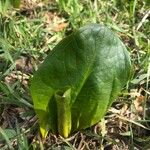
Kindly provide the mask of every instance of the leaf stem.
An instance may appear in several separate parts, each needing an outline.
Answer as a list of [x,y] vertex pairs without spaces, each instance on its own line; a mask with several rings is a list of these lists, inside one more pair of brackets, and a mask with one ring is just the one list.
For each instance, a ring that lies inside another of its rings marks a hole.
[[66,92],[58,91],[55,93],[55,97],[57,105],[57,119],[58,127],[58,131],[60,135],[66,138],[69,136],[71,129],[71,113],[70,104],[71,96],[70,92],[71,94],[71,89],[67,89],[69,90],[64,91]]

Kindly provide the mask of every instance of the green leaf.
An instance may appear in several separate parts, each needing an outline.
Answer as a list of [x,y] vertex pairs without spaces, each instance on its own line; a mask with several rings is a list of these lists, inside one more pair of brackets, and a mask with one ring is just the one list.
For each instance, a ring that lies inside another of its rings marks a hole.
[[[31,81],[31,93],[33,100],[34,104],[34,108],[39,119],[40,127],[42,128],[43,136],[44,137],[50,129],[53,133],[58,133],[62,136],[66,137],[72,132],[89,127],[95,124],[101,120],[104,116],[107,110],[115,99],[120,91],[129,79],[130,75],[130,70],[131,66],[130,59],[129,55],[125,47],[118,37],[106,27],[96,24],[91,24],[81,28],[64,39],[59,43],[47,57],[44,62],[39,68],[37,72],[34,75]],[[64,107],[62,112],[62,107],[59,107],[56,96],[55,96],[58,91],[62,91],[60,95],[63,99],[61,106]],[[63,121],[60,126],[65,125],[61,128],[67,129],[66,132],[59,131],[60,123],[59,119]],[[68,94],[69,98],[63,98],[68,89],[70,93]],[[62,113],[62,118],[60,118],[60,110]],[[65,123],[68,122],[68,125]],[[63,119],[66,118],[67,120]]]
[[10,0],[11,3],[13,7],[18,8],[19,8],[21,1],[22,0]]

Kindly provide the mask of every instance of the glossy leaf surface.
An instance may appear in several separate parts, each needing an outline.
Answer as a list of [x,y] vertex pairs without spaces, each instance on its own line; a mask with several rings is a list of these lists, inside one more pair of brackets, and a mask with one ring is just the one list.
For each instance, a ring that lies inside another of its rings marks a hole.
[[57,45],[47,57],[44,62],[39,68],[37,72],[34,75],[31,82],[31,93],[34,103],[34,107],[40,122],[40,126],[42,135],[46,136],[48,130],[52,130],[54,133],[58,133],[65,137],[68,137],[70,133],[81,129],[89,127],[100,121],[119,93],[128,80],[130,75],[130,67],[131,67],[129,55],[125,47],[118,37],[111,31],[107,28],[103,26],[96,24],[91,24],[81,28],[64,39]]

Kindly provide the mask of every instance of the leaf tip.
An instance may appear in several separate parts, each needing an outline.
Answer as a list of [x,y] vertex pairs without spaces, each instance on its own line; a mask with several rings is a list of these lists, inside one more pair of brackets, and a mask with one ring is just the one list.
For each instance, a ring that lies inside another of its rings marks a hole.
[[48,131],[42,127],[40,127],[40,132],[42,136],[42,138],[46,138],[48,133]]

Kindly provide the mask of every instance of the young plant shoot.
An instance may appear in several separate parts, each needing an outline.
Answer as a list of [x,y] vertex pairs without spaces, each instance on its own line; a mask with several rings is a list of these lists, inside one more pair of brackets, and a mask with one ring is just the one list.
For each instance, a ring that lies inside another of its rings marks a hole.
[[124,45],[118,37],[111,31],[108,28],[98,24],[91,24],[81,28],[62,40],[50,53],[34,75],[31,81],[31,94],[33,99],[35,111],[39,119],[40,129],[42,136],[45,138],[49,130],[66,138],[73,132],[89,127],[95,124],[101,120],[104,116],[110,106],[129,79],[131,66],[129,54]]

